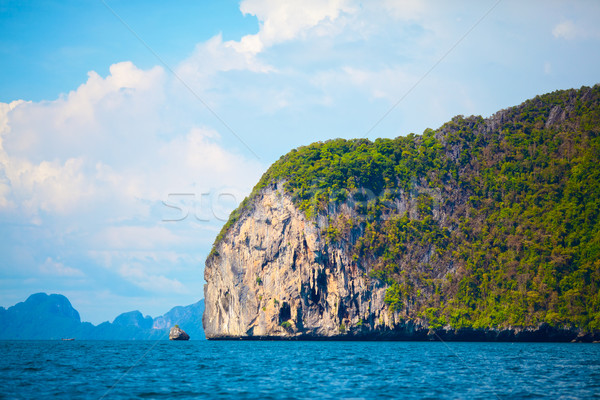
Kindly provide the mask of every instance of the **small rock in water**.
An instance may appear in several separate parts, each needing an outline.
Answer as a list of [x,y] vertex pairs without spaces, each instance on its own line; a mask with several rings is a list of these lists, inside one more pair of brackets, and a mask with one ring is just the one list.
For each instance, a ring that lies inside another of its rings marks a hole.
[[189,340],[190,338],[188,334],[181,329],[176,325],[170,329],[169,338],[171,340]]

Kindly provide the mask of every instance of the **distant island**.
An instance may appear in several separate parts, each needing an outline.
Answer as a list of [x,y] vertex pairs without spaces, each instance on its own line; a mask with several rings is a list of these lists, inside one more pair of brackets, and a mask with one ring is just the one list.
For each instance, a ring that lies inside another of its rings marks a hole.
[[301,147],[284,155],[268,169],[249,195],[232,214],[215,241],[206,263],[204,328],[208,339],[256,338],[442,340],[594,341],[600,340],[600,85],[542,95],[487,118],[458,116],[437,129],[390,139],[337,139]]
[[66,339],[89,340],[155,340],[162,339],[169,340],[169,329],[177,324],[188,333],[192,340],[205,339],[201,321],[204,308],[204,300],[188,306],[181,306],[175,307],[162,316],[155,318],[144,316],[138,311],[133,311],[121,314],[115,318],[113,322],[105,322],[96,326],[88,322],[82,322],[78,311],[73,308],[70,302],[65,296],[58,294],[37,293],[32,295],[25,301],[17,304],[7,309],[0,307],[0,340],[53,340]]

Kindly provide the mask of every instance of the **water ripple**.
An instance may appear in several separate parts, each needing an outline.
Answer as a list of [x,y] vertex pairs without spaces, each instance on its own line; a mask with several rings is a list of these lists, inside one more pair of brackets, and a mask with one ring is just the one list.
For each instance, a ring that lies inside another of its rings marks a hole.
[[600,396],[600,346],[592,344],[481,343],[335,342],[157,342],[10,342],[0,342],[0,398],[33,398],[37,397],[82,398],[130,399],[194,398],[253,399],[339,399],[401,398],[412,399],[473,399],[506,398],[529,399],[560,398],[594,398]]

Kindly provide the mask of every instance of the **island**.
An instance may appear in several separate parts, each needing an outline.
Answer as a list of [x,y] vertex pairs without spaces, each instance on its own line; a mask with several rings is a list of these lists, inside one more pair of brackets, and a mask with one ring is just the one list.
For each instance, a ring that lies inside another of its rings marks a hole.
[[206,259],[203,324],[207,339],[466,340],[512,341],[592,341],[600,339],[600,122],[600,85],[544,94],[486,118],[458,116],[437,129],[390,139],[339,139],[315,143],[290,151],[269,168],[249,195],[229,217]]

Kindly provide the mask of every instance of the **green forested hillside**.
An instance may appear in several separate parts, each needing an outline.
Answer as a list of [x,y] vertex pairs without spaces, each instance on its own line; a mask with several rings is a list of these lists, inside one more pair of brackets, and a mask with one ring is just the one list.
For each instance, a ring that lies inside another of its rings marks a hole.
[[[346,244],[352,248],[357,265],[373,278],[389,284],[386,301],[392,311],[401,311],[407,319],[420,318],[431,326],[474,327],[536,326],[543,322],[558,326],[600,331],[600,85],[592,88],[556,92],[538,97],[488,118],[459,116],[438,129],[391,139],[330,140],[293,150],[271,166],[256,186],[251,196],[233,213],[223,232],[238,218],[261,188],[283,179],[287,190],[308,218],[327,216],[329,223],[322,233],[332,246]],[[414,200],[417,212],[408,213],[395,206],[404,195]],[[351,204],[360,217],[351,218],[335,212],[336,204]]]

